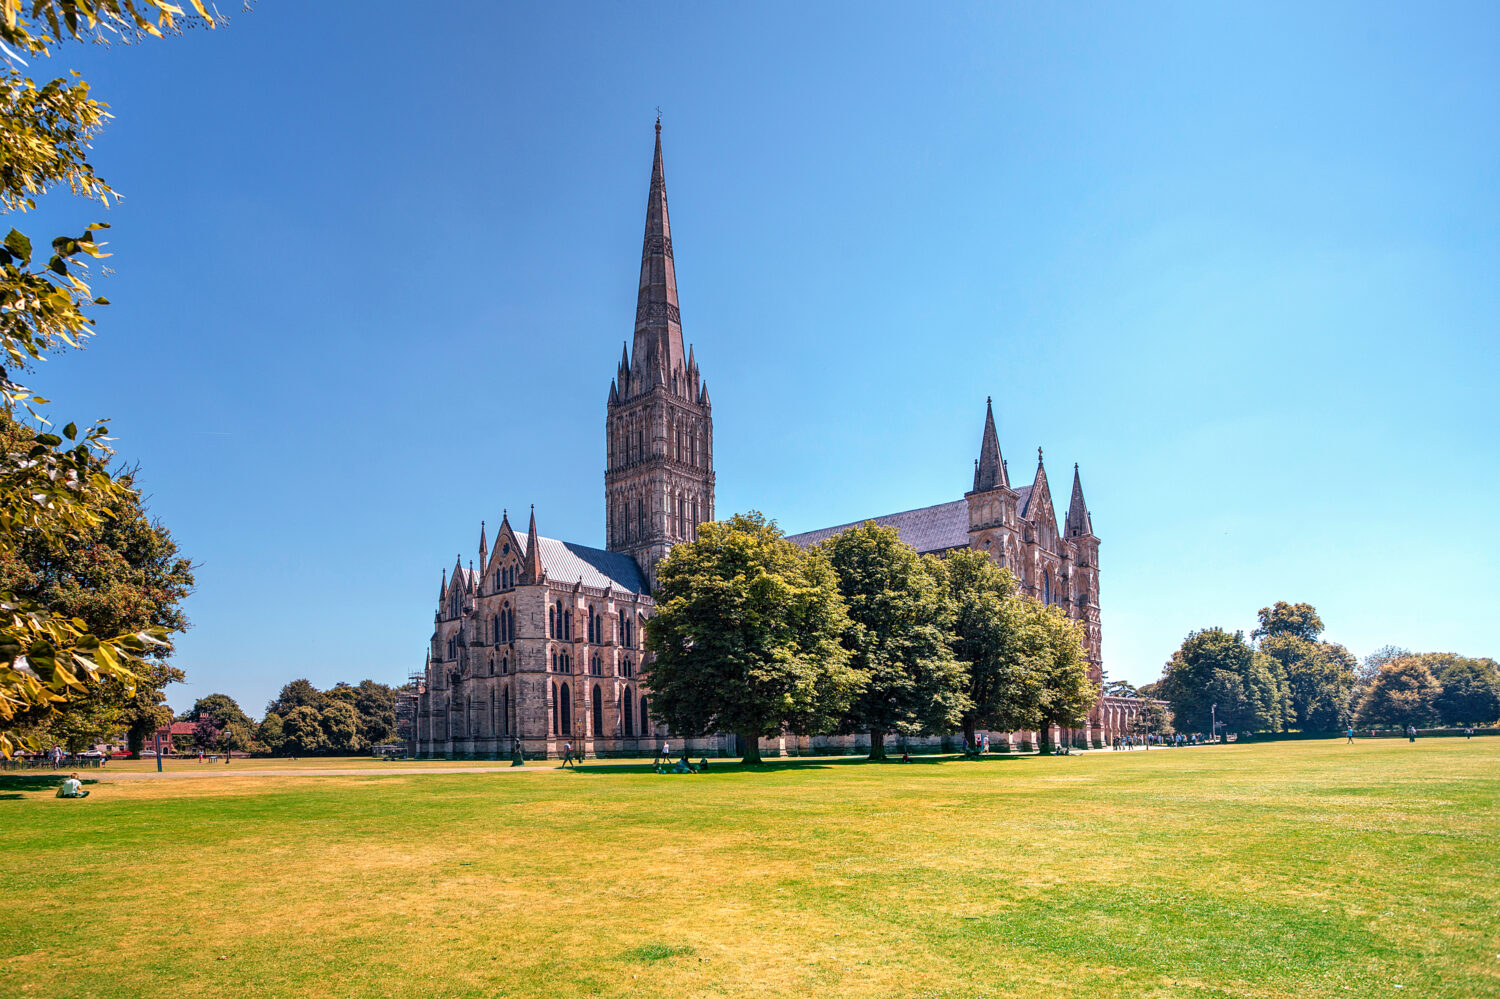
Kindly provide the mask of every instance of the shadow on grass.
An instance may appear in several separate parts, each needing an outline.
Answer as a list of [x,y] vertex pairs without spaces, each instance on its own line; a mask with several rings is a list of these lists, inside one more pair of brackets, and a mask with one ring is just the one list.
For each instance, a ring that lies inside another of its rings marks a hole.
[[[63,770],[44,774],[30,774],[0,773],[0,792],[42,791],[57,788],[71,771]],[[13,800],[21,798],[22,794],[0,794],[0,800]],[[98,783],[96,778],[80,777],[80,783],[85,785]]]
[[[879,767],[928,766],[947,763],[971,763],[981,765],[1006,762],[1014,763],[1034,757],[1024,754],[993,754],[983,757],[967,758],[960,754],[914,755],[908,764],[903,764],[898,755],[882,760],[872,760],[862,757],[822,757],[816,756],[767,758],[758,764],[744,764],[738,760],[712,759],[701,773],[709,774],[732,773],[766,773],[819,770],[855,767]],[[567,768],[575,773],[597,775],[620,774],[659,776],[693,776],[668,773],[658,775],[651,764],[585,764]]]

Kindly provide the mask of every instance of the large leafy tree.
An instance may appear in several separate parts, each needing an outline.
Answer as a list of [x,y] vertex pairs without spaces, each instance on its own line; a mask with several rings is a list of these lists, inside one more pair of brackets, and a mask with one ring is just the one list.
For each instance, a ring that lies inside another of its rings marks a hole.
[[1440,722],[1446,725],[1490,724],[1500,718],[1500,668],[1493,659],[1465,657],[1454,653],[1428,653],[1417,657],[1430,670],[1443,691],[1435,698],[1434,707]]
[[222,726],[219,720],[209,713],[199,714],[195,721],[192,737],[193,745],[200,749],[210,750],[218,747],[222,734]]
[[1436,702],[1444,691],[1422,658],[1413,656],[1394,660],[1382,666],[1357,708],[1358,723],[1365,726],[1392,725],[1401,727],[1426,725],[1437,720]]
[[1252,648],[1241,631],[1228,632],[1218,627],[1190,633],[1168,661],[1157,692],[1170,703],[1178,727],[1207,730],[1213,716],[1231,732],[1282,732],[1289,709],[1288,698],[1277,677],[1275,661]]
[[320,722],[323,728],[328,749],[335,753],[360,751],[366,747],[359,736],[359,716],[352,704],[336,699],[330,701],[320,714]]
[[1258,612],[1259,625],[1252,633],[1252,638],[1259,639],[1275,636],[1290,636],[1315,642],[1324,630],[1324,626],[1313,605],[1306,603],[1291,604],[1285,601],[1277,601],[1273,606],[1261,608]]
[[355,710],[358,720],[358,733],[365,747],[391,742],[396,738],[396,721],[395,714],[396,692],[392,686],[366,679],[355,686],[341,682],[326,692],[326,697],[345,701]]
[[254,724],[232,697],[221,693],[214,693],[198,699],[190,709],[182,714],[182,720],[196,722],[205,715],[212,716],[218,723],[218,727],[225,728],[234,725],[250,725]]
[[1021,634],[1036,676],[1035,699],[1030,708],[1029,727],[1038,730],[1042,754],[1052,752],[1051,730],[1053,726],[1073,727],[1083,723],[1099,694],[1099,688],[1090,680],[1087,660],[1083,647],[1083,628],[1056,606],[1045,606],[1031,599],[1025,600],[1026,622]]
[[255,738],[270,753],[280,752],[286,742],[283,719],[278,714],[270,713],[265,716],[256,731]]
[[1355,682],[1349,694],[1347,712],[1348,716],[1352,718],[1357,714],[1357,708],[1372,685],[1381,668],[1388,663],[1414,655],[1410,650],[1391,644],[1387,644],[1377,649],[1365,657],[1356,668]]
[[786,730],[803,734],[826,730],[844,713],[859,682],[839,639],[849,625],[832,568],[821,554],[803,552],[758,512],[700,526],[698,541],[677,545],[657,567],[656,612],[645,627],[646,647],[653,655],[646,678],[652,693],[652,711],[684,736],[721,730],[736,733],[745,763],[760,762],[758,739]]
[[850,622],[841,639],[862,682],[845,718],[845,727],[870,734],[870,759],[885,759],[884,737],[888,731],[906,735],[952,730],[969,706],[966,671],[948,644],[954,615],[947,589],[912,546],[903,543],[895,530],[869,522],[832,536],[818,546],[835,571]]
[[[166,637],[188,626],[180,605],[193,586],[192,568],[165,527],[147,518],[138,493],[127,488],[102,509],[99,521],[59,537],[40,532],[25,532],[14,546],[0,549],[0,592],[84,625],[90,635],[114,635],[145,631]],[[132,678],[101,674],[63,701],[34,705],[14,718],[15,729],[43,741],[58,741],[75,748],[124,731],[134,753],[169,714],[163,706],[165,686],[184,677],[169,661],[173,650],[170,638],[148,644],[131,666]],[[0,453],[16,453],[35,433],[0,410]],[[132,485],[133,474],[121,475],[115,482]]]
[[285,684],[277,696],[267,705],[266,715],[275,714],[285,718],[296,708],[306,706],[319,710],[324,702],[324,695],[308,679],[300,678]]
[[1356,679],[1357,662],[1344,646],[1335,643],[1312,640],[1285,631],[1262,638],[1258,649],[1277,663],[1280,677],[1285,681],[1291,712],[1288,724],[1307,732],[1331,732],[1343,727],[1348,722],[1348,704]]
[[292,709],[283,721],[283,737],[281,748],[290,752],[313,754],[327,751],[330,747],[322,722],[321,716],[317,709],[309,705],[304,705]]
[[[26,58],[46,57],[62,40],[103,41],[164,34],[181,26],[183,9],[161,0],[0,0],[0,215],[27,211],[54,187],[106,205],[116,197],[87,159],[91,142],[109,115],[104,105],[90,97],[88,84],[75,74],[39,84],[20,70]],[[118,632],[93,630],[88,620],[56,610],[35,595],[0,589],[0,753],[10,753],[18,733],[18,720],[30,725],[82,696],[138,704],[137,684],[153,672],[137,664],[166,633],[158,626]],[[0,409],[9,417],[21,406],[33,415],[45,401],[17,380],[25,369],[62,349],[77,345],[93,331],[92,307],[108,304],[89,289],[86,261],[106,256],[93,234],[103,226],[94,224],[77,234],[58,235],[41,254],[27,235],[14,227],[0,241]],[[15,551],[26,543],[59,547],[103,525],[134,492],[130,479],[110,475],[107,427],[81,429],[69,422],[59,433],[39,429],[0,450],[0,551]],[[191,0],[202,24],[215,23],[199,0]],[[148,690],[142,715],[156,712],[159,706]],[[91,710],[103,717],[98,701]]]
[[1039,701],[1041,676],[1022,639],[1027,616],[1025,598],[1017,594],[1015,578],[983,552],[960,548],[941,558],[930,558],[929,569],[946,588],[953,613],[953,653],[965,665],[967,702],[960,719],[967,744],[973,745],[979,728],[1008,732],[1025,726],[1029,707]]

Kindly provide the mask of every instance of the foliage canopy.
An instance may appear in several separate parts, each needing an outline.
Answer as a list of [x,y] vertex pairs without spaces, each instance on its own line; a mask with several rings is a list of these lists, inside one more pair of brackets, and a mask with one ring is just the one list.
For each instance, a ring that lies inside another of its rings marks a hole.
[[826,731],[843,715],[859,685],[859,676],[848,666],[849,654],[839,642],[849,625],[832,568],[821,554],[804,552],[761,514],[754,511],[700,526],[698,540],[677,545],[657,567],[656,614],[646,623],[645,642],[653,657],[647,677],[653,712],[684,736],[719,730],[736,734],[745,762],[759,762],[758,739],[786,730],[797,733]]

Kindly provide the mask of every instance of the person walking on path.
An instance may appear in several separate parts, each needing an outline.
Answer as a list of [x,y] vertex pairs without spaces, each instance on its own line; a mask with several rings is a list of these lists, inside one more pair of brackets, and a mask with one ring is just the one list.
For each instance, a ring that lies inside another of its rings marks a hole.
[[1354,741],[1354,729],[1350,725],[1347,730],[1347,737],[1346,744],[1352,744]]
[[1408,725],[1408,733],[1409,742],[1414,743],[1416,736],[1416,730],[1414,725]]
[[670,754],[670,747],[668,742],[664,741],[661,745],[658,753],[653,762],[653,766],[663,762],[669,764],[672,762]]
[[562,768],[566,768],[573,764],[573,753],[571,743],[565,743],[565,754],[563,759]]

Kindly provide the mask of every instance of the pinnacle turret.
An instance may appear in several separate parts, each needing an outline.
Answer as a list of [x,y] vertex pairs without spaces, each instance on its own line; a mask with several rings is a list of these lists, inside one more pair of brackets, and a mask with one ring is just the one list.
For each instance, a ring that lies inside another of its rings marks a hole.
[[1093,536],[1091,520],[1082,491],[1078,466],[1075,462],[1071,499],[1065,523],[1065,534],[1070,537]]
[[527,548],[523,564],[523,581],[532,584],[540,582],[543,576],[534,509],[534,504],[531,509],[530,521],[527,538]]
[[974,490],[977,492],[1009,487],[1006,469],[1001,454],[993,413],[991,399],[987,398],[986,415],[975,479]]

